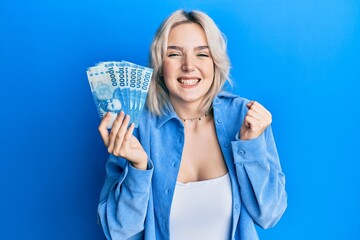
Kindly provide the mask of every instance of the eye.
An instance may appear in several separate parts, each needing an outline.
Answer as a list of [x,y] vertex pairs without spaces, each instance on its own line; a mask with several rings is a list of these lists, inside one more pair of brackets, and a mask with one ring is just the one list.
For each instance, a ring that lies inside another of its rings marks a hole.
[[197,56],[200,57],[209,57],[209,54],[205,53],[198,53]]
[[178,52],[170,52],[172,53],[168,53],[168,57],[173,57],[180,56],[182,55]]

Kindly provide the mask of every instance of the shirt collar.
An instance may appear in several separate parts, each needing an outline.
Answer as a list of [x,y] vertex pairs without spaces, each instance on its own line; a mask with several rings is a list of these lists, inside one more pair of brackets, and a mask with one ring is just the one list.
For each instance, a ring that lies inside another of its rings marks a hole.
[[172,119],[176,119],[180,121],[180,120],[177,115],[172,106],[170,105],[169,109],[166,110],[164,114],[157,117],[157,128],[159,128],[163,126],[166,122]]

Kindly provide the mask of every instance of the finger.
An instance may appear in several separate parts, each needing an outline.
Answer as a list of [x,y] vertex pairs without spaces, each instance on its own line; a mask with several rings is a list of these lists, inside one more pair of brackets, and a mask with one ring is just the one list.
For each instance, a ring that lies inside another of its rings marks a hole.
[[125,136],[125,141],[130,141],[131,136],[132,137],[134,129],[135,129],[135,125],[136,124],[132,123],[129,128]]
[[265,116],[271,117],[271,114],[264,106],[257,102],[254,102],[251,107],[252,110],[253,108],[253,110],[258,112]]
[[244,118],[243,125],[244,126],[247,128],[251,128],[252,125],[255,121],[256,120],[252,117],[248,115]]
[[114,144],[115,139],[117,134],[119,130],[119,129],[123,123],[124,118],[125,116],[125,114],[122,110],[118,115],[113,124],[109,137],[109,144],[108,149],[109,153],[113,152]]
[[255,111],[251,109],[251,110],[248,111],[247,115],[251,117],[256,119],[258,122],[259,127],[266,127],[271,124],[271,120],[268,116],[262,115],[265,113],[260,112],[260,113]]
[[245,119],[246,121],[247,127],[253,130],[253,131],[257,131],[262,128],[263,128],[263,124],[257,119],[248,115],[248,117],[247,115]]
[[109,142],[108,135],[109,137],[109,132],[107,128],[108,123],[110,119],[110,115],[112,115],[108,112],[103,118],[98,128],[99,131],[105,145],[106,146],[108,146]]
[[123,122],[116,135],[114,143],[114,148],[113,150],[114,154],[118,154],[120,153],[120,149],[122,146],[125,134],[126,134],[128,126],[130,120],[130,116],[128,115],[126,115]]
[[270,112],[264,107],[259,103],[257,102],[255,102],[251,107],[249,110],[249,111],[251,110],[259,114],[261,117],[257,118],[260,120],[262,119],[269,125],[272,121],[272,116]]
[[263,114],[256,111],[251,108],[252,109],[248,110],[247,115],[257,119],[258,120],[260,120],[264,118],[264,116],[262,115]]

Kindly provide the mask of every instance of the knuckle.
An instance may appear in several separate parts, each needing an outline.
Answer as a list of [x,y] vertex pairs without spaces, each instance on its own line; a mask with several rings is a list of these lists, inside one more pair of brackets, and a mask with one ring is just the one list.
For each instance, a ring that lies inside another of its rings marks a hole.
[[120,134],[116,134],[115,139],[118,141],[122,139],[122,135]]
[[114,123],[119,124],[123,121],[122,120],[121,117],[117,117],[114,121]]
[[112,138],[113,138],[114,134],[114,132],[112,130],[109,134],[109,137]]

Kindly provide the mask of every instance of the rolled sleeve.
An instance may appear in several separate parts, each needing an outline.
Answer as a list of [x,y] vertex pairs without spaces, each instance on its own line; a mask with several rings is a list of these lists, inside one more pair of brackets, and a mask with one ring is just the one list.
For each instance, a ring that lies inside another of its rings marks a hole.
[[266,142],[264,137],[264,133],[263,133],[258,137],[254,139],[248,140],[241,140],[238,132],[235,139],[236,140],[231,142],[233,151],[234,159],[235,164],[238,164],[256,162],[265,163],[265,161],[264,157],[266,154]]
[[128,166],[128,170],[127,175],[124,181],[125,186],[132,192],[139,192],[148,193],[150,190],[152,174],[153,174],[153,164],[151,160],[149,158],[148,163],[148,165],[146,170],[141,170],[134,167],[129,163]]

